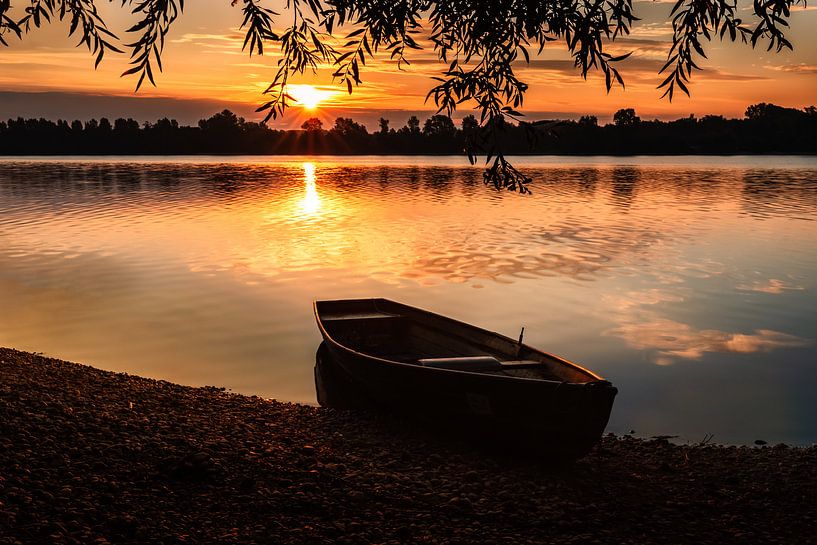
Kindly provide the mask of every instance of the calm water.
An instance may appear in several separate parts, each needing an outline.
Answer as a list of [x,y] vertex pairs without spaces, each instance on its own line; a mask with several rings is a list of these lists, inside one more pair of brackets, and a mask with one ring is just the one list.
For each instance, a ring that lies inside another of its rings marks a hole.
[[310,310],[313,298],[389,297],[513,336],[525,325],[527,342],[583,364],[605,375],[620,388],[609,429],[641,435],[676,434],[691,442],[713,433],[719,442],[746,443],[759,439],[807,444],[817,439],[817,158],[612,158],[518,160],[535,180],[531,197],[497,193],[482,186],[480,171],[459,158],[292,158],[288,159],[218,158],[28,160],[0,158],[0,344],[122,371],[196,385],[217,385],[260,396],[314,403],[312,369],[319,336]]

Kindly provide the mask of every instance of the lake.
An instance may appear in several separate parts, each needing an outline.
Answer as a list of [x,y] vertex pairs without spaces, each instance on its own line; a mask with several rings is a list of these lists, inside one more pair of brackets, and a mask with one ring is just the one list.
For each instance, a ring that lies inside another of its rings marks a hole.
[[481,169],[458,157],[197,157],[137,158],[0,158],[0,345],[184,384],[223,386],[238,392],[314,404],[313,368],[320,337],[311,312],[313,299],[383,296],[516,337],[524,325],[526,343],[582,364],[611,380],[620,389],[608,430],[642,436],[677,435],[679,441],[698,442],[713,433],[715,442],[745,444],[757,440],[811,445],[817,437],[817,157],[755,157],[517,158],[516,164],[534,179],[530,196],[497,192],[482,185]]

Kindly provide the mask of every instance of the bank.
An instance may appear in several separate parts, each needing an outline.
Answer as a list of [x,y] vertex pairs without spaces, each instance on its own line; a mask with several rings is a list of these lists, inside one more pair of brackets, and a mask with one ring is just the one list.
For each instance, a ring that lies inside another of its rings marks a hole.
[[24,543],[774,543],[817,542],[817,447],[674,445],[665,440],[607,436],[589,455],[569,466],[556,468],[527,458],[494,456],[464,443],[429,434],[413,425],[384,415],[345,412],[233,394],[216,387],[192,388],[0,348],[0,544]]

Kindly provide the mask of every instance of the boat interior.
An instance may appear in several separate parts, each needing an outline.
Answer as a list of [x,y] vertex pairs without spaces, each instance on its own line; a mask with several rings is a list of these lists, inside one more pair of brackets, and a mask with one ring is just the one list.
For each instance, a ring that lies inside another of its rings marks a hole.
[[543,380],[575,382],[591,382],[599,379],[590,373],[554,356],[533,349],[499,335],[441,316],[383,299],[346,301],[322,301],[316,303],[316,312],[328,335],[338,343],[355,351],[382,359],[426,367]]

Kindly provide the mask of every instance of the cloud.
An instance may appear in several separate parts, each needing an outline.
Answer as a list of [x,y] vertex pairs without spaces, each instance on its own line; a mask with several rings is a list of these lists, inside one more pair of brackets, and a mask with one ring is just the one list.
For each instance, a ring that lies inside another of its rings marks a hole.
[[767,65],[763,67],[772,70],[805,75],[813,75],[817,74],[817,65],[801,63],[799,64],[777,65]]
[[170,40],[171,43],[192,43],[210,41],[223,42],[227,42],[231,44],[243,44],[244,37],[239,34],[205,34],[187,33],[176,39]]
[[717,69],[705,68],[703,70],[693,74],[693,77],[698,77],[705,79],[716,81],[763,81],[773,79],[766,76],[751,74],[740,74],[724,72]]
[[[523,81],[529,82],[552,83],[556,81],[574,82],[581,78],[580,68],[576,67],[572,59],[532,59],[529,64],[521,62],[516,67],[517,72]],[[656,58],[634,55],[615,65],[627,83],[632,82],[656,83],[662,79],[659,75],[661,69],[666,61],[662,58]],[[760,81],[772,79],[767,76],[756,74],[744,74],[725,72],[716,68],[704,67],[704,70],[693,72],[693,80],[697,79],[712,81]],[[601,77],[602,71],[592,68],[587,77]],[[623,49],[621,53],[627,52]]]
[[616,53],[620,54],[632,51],[634,56],[648,56],[665,58],[671,47],[671,40],[666,40],[628,37],[615,40],[612,45],[616,46]]

